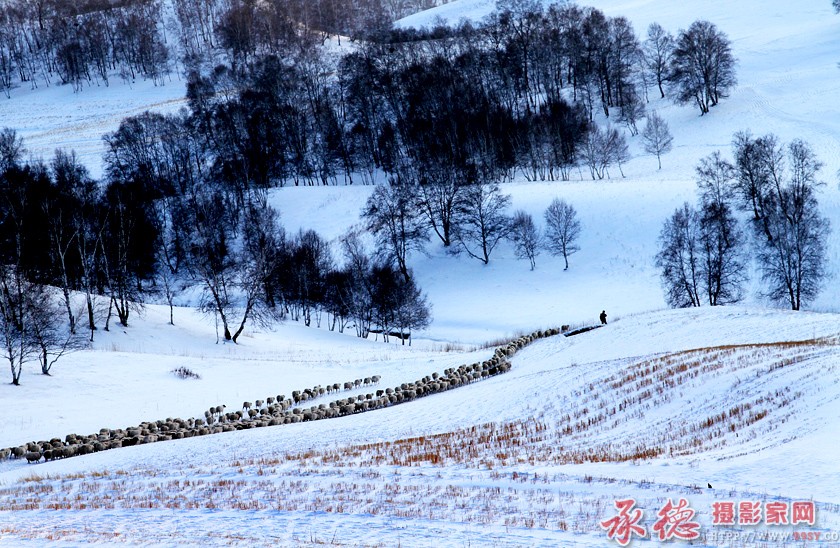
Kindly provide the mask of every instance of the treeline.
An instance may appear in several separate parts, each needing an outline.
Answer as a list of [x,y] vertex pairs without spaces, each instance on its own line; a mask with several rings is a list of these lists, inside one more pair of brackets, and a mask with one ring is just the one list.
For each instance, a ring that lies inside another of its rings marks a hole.
[[59,83],[72,85],[76,91],[86,84],[108,85],[113,74],[119,74],[122,79],[130,82],[138,77],[151,79],[158,83],[172,70],[172,54],[166,42],[162,1],[156,0],[128,0],[120,1],[98,0],[37,0],[33,2],[7,2],[0,5],[0,87],[8,98],[13,88],[19,85],[27,85],[32,88]]
[[249,0],[78,0],[11,0],[0,4],[0,88],[9,98],[13,88],[24,85],[34,88],[58,83],[72,85],[77,91],[86,85],[108,85],[115,74],[128,83],[142,77],[160,84],[175,68],[177,60],[190,69],[215,62],[221,54],[235,68],[259,56],[270,54],[281,56],[323,41],[330,35],[357,37],[375,36],[387,31],[396,19],[443,3],[447,0],[275,0],[268,2]]
[[[735,82],[729,40],[709,22],[697,21],[675,38],[654,22],[642,43],[625,17],[607,17],[598,9],[521,0],[499,2],[499,9],[481,23],[421,30],[397,30],[365,24],[370,31],[352,52],[337,58],[320,47],[317,30],[325,27],[326,4],[296,1],[256,3],[237,0],[223,3],[176,1],[171,6],[178,21],[171,26],[181,43],[188,80],[189,112],[162,120],[145,115],[126,122],[127,129],[112,144],[109,154],[145,155],[144,162],[162,164],[128,167],[224,181],[245,191],[287,184],[373,183],[381,174],[408,181],[469,185],[478,180],[501,182],[519,173],[529,180],[567,180],[575,169],[586,168],[593,179],[604,178],[630,158],[625,133],[614,126],[624,124],[632,136],[638,133],[637,122],[644,116],[648,90],[655,87],[678,102],[695,102],[705,114]],[[7,59],[16,59],[29,39],[47,52],[64,51],[57,40],[33,37],[52,28],[72,27],[71,50],[81,52],[68,64],[51,54],[31,57],[41,63],[37,71],[21,72],[21,78],[33,79],[36,72],[69,74],[67,66],[75,67],[71,81],[84,83],[96,74],[105,79],[108,67],[124,66],[131,74],[158,75],[170,65],[161,4],[142,0],[107,5],[44,4],[44,12],[24,12],[0,36],[10,36]],[[85,45],[102,13],[112,14],[111,49],[101,55]],[[669,136],[663,121],[651,150],[659,157]],[[142,45],[119,34],[147,28]],[[598,115],[615,122],[604,129],[592,123]],[[207,69],[221,51],[224,62]],[[79,24],[66,24],[66,17],[79,17]],[[154,69],[145,60],[161,59]],[[165,158],[159,149],[172,145]],[[20,61],[8,61],[20,71]]]
[[[86,332],[92,341],[97,328],[108,330],[113,320],[126,327],[133,313],[154,297],[169,304],[172,323],[175,299],[188,288],[200,289],[198,307],[216,320],[218,336],[235,342],[248,324],[267,324],[288,315],[309,325],[325,322],[331,330],[353,326],[360,337],[366,337],[372,330],[399,334],[404,341],[412,331],[426,327],[431,320],[429,304],[417,286],[387,261],[376,258],[354,233],[342,238],[343,261],[336,261],[329,244],[313,231],[287,236],[276,213],[260,190],[236,193],[203,179],[190,185],[182,178],[178,187],[136,172],[122,172],[117,155],[108,156],[108,178],[101,182],[93,180],[74,154],[58,151],[50,162],[24,161],[24,145],[12,129],[0,130],[0,310],[0,354],[10,363],[13,383],[18,384],[23,364],[37,359],[46,375],[58,357],[82,344]],[[84,306],[78,309],[75,295],[84,296]]]
[[[567,180],[575,169],[586,168],[593,179],[609,177],[611,167],[621,170],[629,155],[623,124],[632,136],[645,113],[648,89],[657,88],[678,102],[694,102],[704,114],[734,85],[733,60],[726,37],[710,23],[700,20],[674,38],[657,24],[650,26],[647,39],[641,43],[624,17],[609,18],[597,9],[514,1],[481,23],[419,31],[411,29],[378,34],[339,58],[329,57],[312,42],[297,42],[296,48],[258,47],[249,42],[229,55],[230,62],[208,71],[191,70],[188,84],[189,114],[179,120],[171,119],[177,134],[192,134],[192,155],[206,173],[247,189],[297,184],[373,183],[381,174],[406,181],[469,185],[478,180],[502,182],[519,173],[529,180]],[[660,117],[654,133],[644,135],[647,149],[659,157],[670,148],[670,134]],[[615,123],[604,128],[592,123],[600,115]]]

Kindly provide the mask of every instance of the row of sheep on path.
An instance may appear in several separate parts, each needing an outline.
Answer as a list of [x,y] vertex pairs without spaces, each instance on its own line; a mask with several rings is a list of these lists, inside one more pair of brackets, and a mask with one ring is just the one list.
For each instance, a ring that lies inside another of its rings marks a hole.
[[[340,391],[342,383],[333,383],[324,387],[320,385],[300,391],[296,390],[292,392],[290,400],[283,395],[270,396],[263,400],[257,400],[253,403],[248,401],[243,402],[241,412],[225,413],[226,405],[212,407],[204,413],[205,421],[209,424],[236,421],[243,419],[246,413],[252,419],[258,416],[276,412],[278,406],[282,412],[288,410],[293,404],[297,404]],[[359,387],[378,384],[381,378],[380,374],[355,380],[343,383],[344,390],[349,390]]]
[[[24,458],[31,463],[88,454],[104,450],[246,429],[334,418],[391,406],[468,384],[472,382],[509,371],[512,366],[508,360],[520,349],[536,339],[559,334],[559,329],[549,329],[518,338],[496,349],[492,357],[485,361],[446,369],[442,375],[437,372],[416,381],[330,402],[305,408],[292,406],[327,393],[327,388],[318,386],[301,391],[294,391],[290,399],[281,394],[252,402],[244,402],[241,410],[225,412],[226,406],[222,405],[208,409],[203,418],[169,418],[122,429],[103,428],[96,434],[83,435],[69,434],[64,439],[54,438],[47,441],[30,442],[20,446],[0,449],[0,459],[13,458]],[[330,385],[330,393],[378,383],[381,376],[374,376],[342,384],[338,383]]]
[[[292,392],[290,402],[297,404],[326,395],[339,392],[342,387],[346,390],[378,384],[381,378],[379,374],[370,377],[366,377],[342,383],[329,384],[324,387],[320,385],[300,391],[296,390]],[[261,413],[263,409],[269,408],[276,403],[285,406],[285,410],[292,406],[284,395],[279,395],[275,397],[270,396],[263,400],[257,400],[253,403],[247,401],[243,402],[242,410],[252,418]],[[223,413],[227,406],[223,405],[210,408],[204,415],[210,425],[217,419],[224,420]]]

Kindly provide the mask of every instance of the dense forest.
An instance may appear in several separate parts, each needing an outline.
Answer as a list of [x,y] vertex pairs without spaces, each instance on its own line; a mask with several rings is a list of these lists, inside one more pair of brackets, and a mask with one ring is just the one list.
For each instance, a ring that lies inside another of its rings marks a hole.
[[[172,305],[186,286],[201,287],[200,307],[216,319],[221,337],[235,342],[246,326],[286,316],[340,330],[351,325],[362,338],[373,330],[402,337],[429,324],[432,313],[405,260],[433,234],[447,248],[487,262],[495,245],[507,237],[533,268],[539,245],[532,218],[521,212],[509,217],[501,185],[518,174],[529,180],[568,180],[574,171],[601,180],[630,159],[625,134],[637,135],[650,91],[708,112],[736,81],[729,41],[711,22],[698,21],[675,37],[654,22],[641,42],[627,18],[606,16],[598,9],[523,0],[503,0],[485,21],[420,30],[391,28],[393,19],[428,6],[429,2],[246,1],[172,1],[4,3],[0,9],[0,85],[12,101],[15,87],[66,84],[81,94],[88,85],[109,85],[110,78],[163,80],[176,70],[186,76],[188,108],[170,116],[148,112],[123,120],[116,131],[106,134],[105,177],[96,182],[71,151],[58,150],[50,161],[26,159],[25,145],[10,127],[0,133],[0,182],[4,196],[0,229],[3,262],[0,313],[5,334],[3,349],[17,383],[22,362],[38,353],[43,372],[84,333],[109,328],[112,317],[127,326],[132,311],[152,297]],[[287,185],[379,184],[363,212],[364,225],[385,244],[368,251],[358,233],[341,238],[341,262],[315,232],[287,235],[265,196],[270,188]],[[570,204],[557,202],[545,214],[554,235],[547,250],[569,259],[579,227]],[[671,149],[667,125],[652,112],[642,134],[646,150],[660,158]],[[84,294],[84,312],[73,309],[73,294]],[[58,287],[59,299],[47,298]]]
[[169,3],[158,0],[8,0],[0,3],[0,88],[9,96],[13,88],[22,85],[33,87],[62,83],[80,89],[86,85],[108,85],[113,75],[130,82],[138,77],[161,81],[180,64],[188,66],[215,61],[223,50],[235,64],[268,53],[284,53],[289,46],[303,38],[322,41],[331,36],[361,37],[381,32],[397,19],[442,3],[447,0],[286,0],[263,3],[250,0],[173,0]]

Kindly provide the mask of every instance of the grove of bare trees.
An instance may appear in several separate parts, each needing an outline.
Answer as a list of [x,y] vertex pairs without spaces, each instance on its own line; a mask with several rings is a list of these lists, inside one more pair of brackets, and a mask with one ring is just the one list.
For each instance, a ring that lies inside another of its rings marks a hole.
[[773,134],[753,138],[747,130],[736,134],[733,140],[734,164],[727,161],[717,152],[701,160],[696,171],[701,208],[699,212],[686,203],[667,220],[660,235],[660,250],[656,257],[669,305],[675,306],[699,306],[705,302],[713,306],[741,300],[746,276],[745,248],[747,240],[734,213],[735,207],[747,213],[751,236],[750,244],[763,285],[761,293],[772,301],[784,303],[793,310],[799,310],[818,295],[826,278],[827,240],[830,229],[829,221],[820,213],[817,192],[822,183],[817,176],[822,165],[805,141],[795,140],[784,147]]

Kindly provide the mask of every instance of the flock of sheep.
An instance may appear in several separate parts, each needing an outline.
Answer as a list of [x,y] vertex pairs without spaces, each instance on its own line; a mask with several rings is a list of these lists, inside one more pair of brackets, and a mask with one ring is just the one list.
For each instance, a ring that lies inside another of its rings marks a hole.
[[48,441],[30,442],[22,446],[0,449],[0,458],[24,458],[31,463],[88,454],[109,449],[244,429],[271,426],[339,417],[391,406],[461,386],[508,371],[511,365],[508,359],[533,340],[562,333],[560,329],[549,329],[524,336],[496,349],[492,357],[482,362],[446,369],[442,375],[435,373],[413,382],[368,393],[303,408],[299,404],[327,394],[378,384],[381,377],[377,376],[292,392],[290,399],[282,394],[253,402],[244,402],[240,410],[226,412],[226,405],[215,406],[206,411],[203,418],[158,420],[123,429],[102,429],[96,434],[83,435],[69,434],[64,439],[54,438]]

